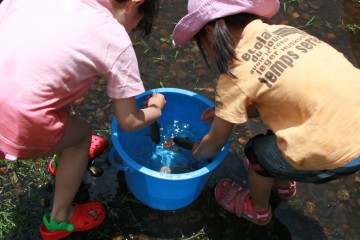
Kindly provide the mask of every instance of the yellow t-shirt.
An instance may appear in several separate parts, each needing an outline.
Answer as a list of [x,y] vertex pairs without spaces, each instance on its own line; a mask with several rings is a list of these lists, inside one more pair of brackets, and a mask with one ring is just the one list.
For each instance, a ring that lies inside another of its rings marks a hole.
[[282,25],[268,25],[259,20],[254,20],[244,30],[236,50],[238,60],[231,69],[237,79],[232,78],[225,74],[221,75],[218,82],[216,98],[216,116],[233,123],[242,123],[247,120],[246,106],[252,103],[257,107],[265,124],[276,134],[278,145],[286,159],[296,168],[312,170],[333,169],[342,166],[360,155],[360,70],[354,67],[341,53],[322,41],[295,28]]

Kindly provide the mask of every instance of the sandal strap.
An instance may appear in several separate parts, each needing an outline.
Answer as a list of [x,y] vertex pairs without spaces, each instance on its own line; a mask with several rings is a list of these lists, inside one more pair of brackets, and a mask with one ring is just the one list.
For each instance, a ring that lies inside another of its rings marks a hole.
[[291,181],[291,184],[287,187],[280,187],[274,184],[273,187],[274,188],[279,192],[277,193],[284,193],[282,194],[290,193],[294,192],[296,189],[296,183],[295,181]]
[[244,190],[244,188],[239,184],[235,182],[233,182],[232,181],[231,186],[229,190],[224,199],[228,205],[229,204],[230,204],[239,192],[245,191]]
[[[226,204],[231,204],[232,202],[232,207],[235,214],[239,217],[241,217],[243,212],[243,208],[245,201],[248,196],[250,192],[250,190],[245,188],[239,184],[235,182],[232,182],[231,186],[224,200],[228,203]],[[237,196],[240,195],[240,197]]]
[[57,154],[54,154],[52,158],[52,164],[51,162],[53,169],[55,169],[56,171],[57,167],[57,162],[56,164],[57,158]]
[[245,202],[248,197],[250,193],[250,190],[248,189],[242,189],[244,190],[240,193],[241,195],[238,199],[234,199],[235,206],[235,211],[234,211],[237,216],[240,217],[243,215],[244,206]]
[[278,185],[273,185],[273,190],[274,188],[277,192],[280,198],[285,199],[289,199],[296,195],[296,182],[294,181],[292,181],[290,185],[290,186],[284,188],[282,187],[276,186]]
[[73,232],[75,228],[75,226],[64,221],[59,223],[53,220],[51,221],[49,221],[50,217],[50,215],[51,214],[47,213],[43,216],[43,222],[45,226],[49,231],[53,231],[64,230],[69,232]]

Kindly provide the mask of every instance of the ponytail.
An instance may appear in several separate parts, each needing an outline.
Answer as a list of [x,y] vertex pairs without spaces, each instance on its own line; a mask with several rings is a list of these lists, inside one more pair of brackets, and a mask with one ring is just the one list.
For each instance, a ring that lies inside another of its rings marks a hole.
[[215,53],[216,62],[220,73],[225,73],[232,77],[232,78],[236,78],[236,77],[230,70],[228,65],[233,61],[236,59],[237,60],[235,51],[233,45],[233,38],[229,31],[227,27],[224,19],[220,19],[216,21],[215,20],[214,39],[213,46]]
[[[231,72],[230,68],[234,61],[237,60],[236,53],[234,47],[234,40],[228,28],[230,27],[241,31],[252,21],[256,19],[260,19],[259,16],[247,13],[239,13],[239,14],[227,16],[223,18],[216,19],[207,24],[214,24],[213,44],[213,48],[215,53],[215,59],[219,70],[221,74],[226,74],[233,78],[237,77]],[[195,39],[202,55],[207,65],[209,66],[209,64],[206,53],[201,42],[200,38],[206,35],[205,28],[204,26],[195,36]]]

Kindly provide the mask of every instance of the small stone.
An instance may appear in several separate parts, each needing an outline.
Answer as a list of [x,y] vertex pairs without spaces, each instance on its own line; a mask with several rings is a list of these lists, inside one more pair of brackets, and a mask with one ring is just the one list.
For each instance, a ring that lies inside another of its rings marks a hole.
[[166,29],[161,29],[159,33],[161,37],[165,37],[169,36],[169,31]]
[[249,138],[245,137],[240,137],[239,139],[238,137],[238,142],[242,145],[244,145],[248,142]]
[[89,172],[92,176],[97,177],[101,176],[104,172],[105,171],[101,168],[97,167],[93,165],[91,166],[90,166],[88,170],[89,170]]
[[0,173],[2,174],[6,174],[7,170],[7,167],[5,166],[1,167],[0,168]]
[[340,189],[338,190],[336,195],[337,195],[338,200],[343,201],[348,201],[350,199],[350,195],[347,189],[343,188],[344,189]]
[[316,207],[316,204],[312,202],[306,202],[304,209],[304,214],[307,215],[312,215]]
[[124,236],[115,236],[117,237],[113,237],[112,240],[125,240]]
[[161,49],[165,51],[170,49],[170,45],[167,43],[162,43],[160,46]]
[[74,104],[78,106],[79,105],[80,105],[85,101],[85,97],[83,96],[81,96],[81,97],[74,101]]
[[295,12],[292,14],[292,18],[296,19],[300,17],[299,13]]
[[360,176],[356,176],[355,179],[356,182],[360,182]]
[[336,37],[337,36],[333,33],[327,33],[326,36],[326,38],[331,39],[335,39]]
[[172,172],[170,167],[168,166],[163,166],[162,168],[161,166],[160,172],[168,174],[172,174],[170,173]]

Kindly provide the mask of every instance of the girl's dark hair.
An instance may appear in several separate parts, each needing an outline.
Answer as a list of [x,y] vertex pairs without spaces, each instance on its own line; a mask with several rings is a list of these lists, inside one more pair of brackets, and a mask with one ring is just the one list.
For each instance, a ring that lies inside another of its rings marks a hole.
[[[159,7],[159,0],[144,0],[144,1],[138,8],[139,13],[144,14],[143,18],[136,27],[134,31],[139,31],[142,36],[147,37],[149,36],[155,24],[156,19],[158,15]],[[128,1],[129,0],[115,0],[120,3]]]
[[[240,13],[233,15],[227,16],[223,18],[216,19],[208,23],[210,24],[214,24],[213,45],[213,50],[214,48],[216,62],[220,73],[225,73],[233,78],[237,78],[229,69],[234,60],[238,60],[235,52],[233,38],[228,29],[228,27],[235,28],[243,30],[250,22],[256,19],[260,19],[260,17],[256,15],[247,13]],[[196,42],[205,61],[208,66],[210,66],[208,61],[206,52],[200,39],[207,34],[204,26],[195,36]]]

